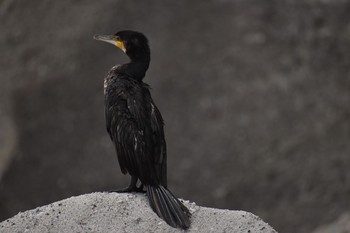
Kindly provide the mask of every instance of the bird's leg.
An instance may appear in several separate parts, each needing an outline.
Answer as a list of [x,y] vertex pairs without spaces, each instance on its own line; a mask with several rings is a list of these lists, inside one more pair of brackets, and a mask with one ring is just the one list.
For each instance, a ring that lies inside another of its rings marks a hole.
[[136,192],[146,193],[145,192],[147,191],[143,190],[143,188],[144,186],[142,182],[140,182],[140,186],[138,188],[136,185]]
[[[120,193],[129,192],[142,192],[143,187],[142,183],[140,187],[137,187],[137,182],[138,178],[136,176],[132,176],[131,179],[129,186],[125,188],[117,190],[112,190],[108,192],[116,192]],[[141,191],[140,189],[141,187]]]

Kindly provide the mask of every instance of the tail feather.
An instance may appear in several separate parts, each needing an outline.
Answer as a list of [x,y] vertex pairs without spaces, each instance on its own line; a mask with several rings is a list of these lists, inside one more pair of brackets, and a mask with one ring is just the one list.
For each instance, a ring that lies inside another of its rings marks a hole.
[[[189,217],[190,213],[189,210],[168,190],[161,186],[160,188],[162,192],[163,192],[165,196],[169,196],[172,200],[172,202],[169,202],[170,205],[176,218],[181,220],[180,222],[186,223],[186,225],[190,225],[188,215]],[[179,207],[181,208],[178,208]]]
[[[169,224],[176,227],[176,221],[172,216],[172,212],[173,214],[174,210],[170,208],[171,202],[167,202],[166,197],[161,191],[161,189],[155,189],[156,195],[156,199],[155,205],[158,207],[157,210],[160,210],[161,218],[166,219],[170,221]],[[158,203],[157,201],[158,199]]]
[[191,215],[188,209],[172,194],[169,190],[162,186],[152,186],[148,185],[147,188],[147,192],[150,204],[151,207],[156,214],[161,218],[167,222],[170,226],[175,227],[179,227],[183,229],[188,229],[190,225],[190,219],[189,219]]

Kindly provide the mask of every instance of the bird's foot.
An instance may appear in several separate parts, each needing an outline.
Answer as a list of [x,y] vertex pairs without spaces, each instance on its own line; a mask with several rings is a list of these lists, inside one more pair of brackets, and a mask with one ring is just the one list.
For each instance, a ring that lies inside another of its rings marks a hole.
[[143,190],[143,185],[140,185],[140,187],[138,187],[135,185],[133,186],[128,186],[128,187],[116,190],[111,190],[107,192],[111,192],[123,193],[130,192],[137,192],[144,193],[147,191]]
[[133,190],[135,189],[129,186],[128,187],[120,189],[114,190],[110,190],[107,192],[115,192],[120,193],[131,192],[135,191]]
[[120,193],[131,192],[139,192],[144,193],[147,192],[143,190],[143,186],[142,182],[140,182],[140,186],[138,187],[137,188],[138,178],[136,176],[132,176],[131,179],[129,186],[125,188],[117,190],[111,190],[108,192],[116,192]]

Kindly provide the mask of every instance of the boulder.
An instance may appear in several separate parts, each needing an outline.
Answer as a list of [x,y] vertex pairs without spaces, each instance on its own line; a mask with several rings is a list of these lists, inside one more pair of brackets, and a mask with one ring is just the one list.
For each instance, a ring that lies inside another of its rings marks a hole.
[[[116,193],[92,193],[79,196],[73,197],[34,209],[19,213],[15,216],[0,223],[0,232],[64,232],[66,233],[89,232],[183,232],[183,230],[170,227],[152,211],[148,203],[147,197],[143,194],[127,193],[122,194]],[[258,232],[270,233],[277,232],[260,218],[249,212],[218,209],[202,207],[187,201],[183,201],[192,214],[191,221],[191,228],[185,232],[235,232],[239,233]]]

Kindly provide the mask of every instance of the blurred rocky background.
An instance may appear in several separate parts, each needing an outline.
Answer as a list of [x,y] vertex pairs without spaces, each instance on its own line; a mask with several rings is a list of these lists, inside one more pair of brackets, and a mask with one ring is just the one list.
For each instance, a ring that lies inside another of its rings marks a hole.
[[0,221],[22,211],[75,195],[118,188],[128,184],[129,178],[121,174],[114,149],[105,129],[103,103],[103,77],[113,65],[128,61],[124,53],[110,45],[94,41],[91,37],[96,33],[107,34],[126,29],[142,31],[149,37],[152,54],[152,62],[145,81],[152,86],[152,94],[165,119],[168,148],[168,174],[170,187],[177,195],[203,206],[249,211],[261,217],[278,231],[290,233],[298,232],[305,233],[340,220],[350,209],[350,1],[334,0],[316,0],[294,1],[290,0],[180,1],[175,0],[157,1],[77,1],[1,0],[0,6]]

